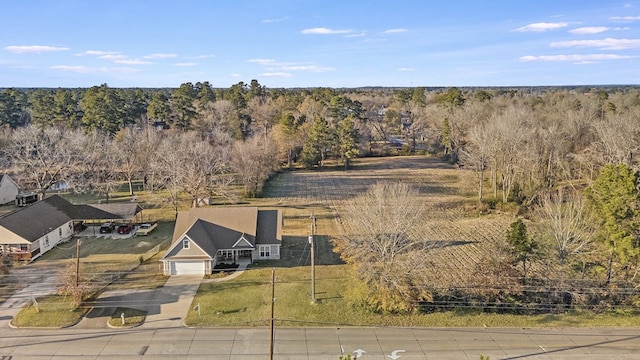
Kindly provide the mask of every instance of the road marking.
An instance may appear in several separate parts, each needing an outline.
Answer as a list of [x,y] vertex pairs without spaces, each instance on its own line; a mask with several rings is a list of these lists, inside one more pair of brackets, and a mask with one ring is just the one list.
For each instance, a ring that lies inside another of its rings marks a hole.
[[407,352],[404,350],[395,350],[391,352],[391,355],[385,355],[388,357],[392,359],[392,360],[396,360],[400,358],[402,356],[397,354],[403,352],[401,353]]
[[361,356],[367,352],[361,349],[358,349],[352,352],[356,354],[355,359],[359,359],[357,358],[363,357]]
[[540,349],[543,349],[541,350],[545,353],[547,353],[546,348],[545,350],[542,346],[538,345]]

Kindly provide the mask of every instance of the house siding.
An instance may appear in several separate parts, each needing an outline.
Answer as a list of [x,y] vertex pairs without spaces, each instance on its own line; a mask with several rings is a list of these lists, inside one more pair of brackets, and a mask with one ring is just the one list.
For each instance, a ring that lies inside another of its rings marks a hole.
[[15,202],[16,197],[19,193],[19,189],[16,183],[7,175],[3,175],[0,184],[0,205],[8,204]]
[[32,244],[32,253],[35,249],[34,246],[38,246],[40,250],[39,254],[36,257],[40,256],[54,247],[60,243],[68,240],[72,237],[73,233],[73,220],[66,223],[46,234],[37,240]]
[[[253,251],[252,258],[259,260],[280,260],[280,244],[270,244],[268,245],[259,245],[257,249]],[[265,255],[265,250],[268,249],[268,255]]]

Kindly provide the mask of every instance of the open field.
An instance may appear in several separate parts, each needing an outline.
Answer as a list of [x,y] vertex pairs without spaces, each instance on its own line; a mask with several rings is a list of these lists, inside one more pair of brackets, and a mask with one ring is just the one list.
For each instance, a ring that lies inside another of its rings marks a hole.
[[[476,179],[472,172],[460,170],[436,158],[412,156],[408,157],[374,158],[358,159],[351,170],[333,169],[314,171],[294,171],[281,173],[271,180],[265,189],[263,198],[258,203],[282,208],[285,216],[285,235],[305,236],[309,233],[310,215],[313,211],[317,218],[317,233],[326,236],[319,241],[318,250],[321,258],[330,248],[329,237],[338,235],[335,219],[343,201],[366,191],[368,187],[378,182],[402,182],[410,184],[417,188],[426,210],[423,223],[414,230],[418,237],[431,242],[433,255],[430,260],[446,274],[456,277],[473,271],[479,259],[493,250],[496,241],[503,241],[509,224],[514,221],[513,215],[503,214],[480,215],[474,210],[476,203]],[[283,245],[286,251],[286,241]]]

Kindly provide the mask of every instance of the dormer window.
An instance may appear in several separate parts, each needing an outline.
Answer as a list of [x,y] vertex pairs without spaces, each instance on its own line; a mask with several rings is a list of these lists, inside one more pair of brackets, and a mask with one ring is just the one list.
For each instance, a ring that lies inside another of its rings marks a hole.
[[190,247],[190,243],[188,239],[184,239],[182,243],[183,247],[183,249],[189,249]]

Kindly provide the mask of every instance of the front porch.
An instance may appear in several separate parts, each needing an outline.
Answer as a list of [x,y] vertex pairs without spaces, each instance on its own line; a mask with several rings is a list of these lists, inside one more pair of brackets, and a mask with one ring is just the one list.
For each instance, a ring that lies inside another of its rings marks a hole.
[[216,256],[215,267],[219,264],[231,264],[248,263],[250,264],[253,260],[253,249],[227,249],[223,250],[218,250]]

